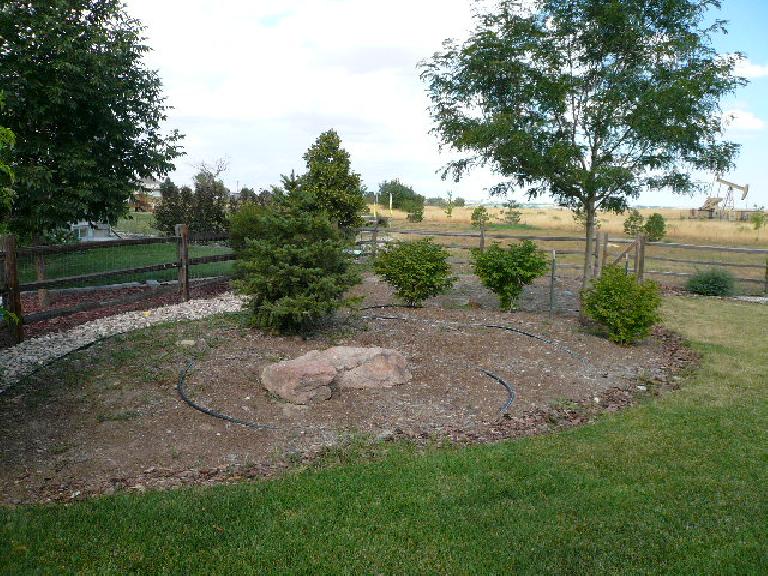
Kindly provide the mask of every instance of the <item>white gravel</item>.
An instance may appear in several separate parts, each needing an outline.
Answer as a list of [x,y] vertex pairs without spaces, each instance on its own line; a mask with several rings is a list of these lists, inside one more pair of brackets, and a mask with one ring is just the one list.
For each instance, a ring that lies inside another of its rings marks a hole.
[[183,320],[195,320],[222,313],[241,311],[244,299],[229,292],[215,298],[195,300],[148,310],[130,312],[90,321],[65,332],[52,333],[36,338],[27,340],[19,345],[0,351],[0,391],[36,369],[81,347],[103,338],[162,323]]
[[761,303],[768,304],[768,297],[752,296],[736,296],[735,300],[746,302],[757,303]]

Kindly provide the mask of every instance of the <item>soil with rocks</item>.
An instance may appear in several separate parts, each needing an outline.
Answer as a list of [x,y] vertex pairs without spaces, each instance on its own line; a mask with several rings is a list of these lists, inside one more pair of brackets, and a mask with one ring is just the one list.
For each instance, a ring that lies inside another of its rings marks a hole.
[[[552,317],[532,311],[549,299],[540,286],[529,288],[521,303],[524,311],[501,314],[492,295],[468,279],[461,280],[451,295],[431,301],[422,309],[392,308],[370,309],[348,314],[328,331],[310,339],[273,337],[257,331],[210,325],[204,340],[183,341],[167,355],[164,375],[155,381],[125,382],[118,373],[105,377],[103,364],[96,372],[85,367],[79,388],[71,390],[52,385],[43,400],[31,401],[29,388],[12,389],[0,399],[0,432],[4,439],[0,453],[0,501],[8,504],[69,500],[99,494],[268,477],[297,464],[308,462],[356,437],[375,442],[404,438],[421,442],[484,442],[529,435],[592,421],[599,412],[617,410],[640,396],[649,396],[677,386],[677,373],[697,359],[678,338],[662,330],[633,347],[620,347],[587,332],[571,309]],[[342,389],[328,400],[307,406],[288,403],[265,391],[258,378],[266,365],[336,345],[391,348],[404,354],[413,377],[410,383],[386,389]],[[370,276],[357,290],[368,306],[393,302],[390,290]],[[195,403],[252,425],[234,424],[197,411],[181,400],[176,389],[179,371],[185,367],[185,390]],[[510,396],[502,381],[514,390],[514,399],[505,411]]]

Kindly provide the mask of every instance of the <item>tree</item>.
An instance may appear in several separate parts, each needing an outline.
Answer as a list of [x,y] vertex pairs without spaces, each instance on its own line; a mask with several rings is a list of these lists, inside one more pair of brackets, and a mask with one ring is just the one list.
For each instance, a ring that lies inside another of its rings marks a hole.
[[161,196],[161,200],[155,211],[155,227],[162,232],[173,235],[176,224],[187,222],[189,206],[191,203],[186,204],[182,202],[181,194],[179,188],[172,182],[170,178],[166,178],[159,188],[159,192]]
[[453,192],[448,190],[447,197],[447,201],[443,209],[449,219],[451,219],[454,206],[453,199]]
[[756,232],[756,240],[759,240],[760,229],[764,227],[766,224],[767,217],[762,206],[755,206],[755,210],[751,213],[750,217],[750,221],[753,226],[753,228]]
[[249,306],[254,324],[260,328],[279,333],[307,333],[335,311],[343,302],[342,297],[345,291],[359,281],[359,276],[351,269],[351,256],[346,250],[347,244],[336,224],[324,213],[307,212],[288,202],[280,202],[264,207],[248,206],[248,215],[235,225],[235,230],[246,246],[238,245],[238,258],[236,266],[239,278],[236,285],[240,291],[249,296]]
[[[15,144],[15,136],[13,132],[7,128],[0,126],[0,234],[5,234],[8,230],[8,224],[15,195],[13,188],[14,178],[14,173],[12,169],[8,164],[11,151]],[[0,110],[3,105],[3,95],[0,91]]]
[[298,179],[298,188],[290,189],[288,185],[294,186],[289,180],[285,182],[286,188],[303,209],[314,211],[324,211],[337,223],[342,230],[348,231],[363,222],[359,215],[367,209],[362,189],[360,176],[351,170],[350,155],[341,146],[341,140],[333,129],[321,134],[304,155],[308,171]]
[[664,218],[660,213],[655,213],[649,216],[642,228],[643,233],[644,233],[649,241],[654,242],[661,241],[666,234],[666,223]]
[[638,210],[633,208],[628,216],[625,220],[623,225],[625,234],[631,237],[637,237],[643,230],[645,220]]
[[471,225],[474,227],[485,228],[490,219],[490,215],[487,209],[483,206],[477,206],[473,211],[471,215]]
[[11,164],[16,174],[16,197],[10,224],[15,231],[25,236],[34,236],[79,220],[113,222],[127,211],[127,203],[139,178],[169,172],[172,160],[182,154],[177,144],[181,137],[176,131],[164,136],[160,129],[168,111],[157,72],[146,67],[143,60],[150,48],[145,44],[144,29],[139,21],[129,17],[121,0],[7,0],[0,9],[0,83],[6,95],[7,105],[0,113],[0,123],[16,133],[17,141]]
[[218,173],[202,164],[199,172],[194,176],[194,191],[193,200],[189,209],[186,223],[188,223],[191,231],[202,232],[214,232],[219,233],[228,230],[228,224],[227,209],[229,192],[218,177]]
[[501,216],[502,220],[507,224],[514,225],[519,224],[521,219],[522,213],[519,209],[520,207],[519,203],[513,199],[509,199],[502,204],[504,209]]
[[561,205],[584,211],[585,233],[584,285],[591,275],[590,262],[597,210],[624,211],[630,198],[636,198],[642,189],[667,187],[684,194],[698,189],[691,173],[698,169],[721,173],[732,165],[738,146],[722,140],[721,98],[747,81],[733,74],[740,55],[717,55],[711,44],[714,34],[726,30],[723,20],[707,24],[710,9],[719,5],[717,0],[540,0],[532,10],[518,2],[500,0],[489,11],[478,10],[475,31],[462,46],[447,40],[442,51],[420,65],[431,97],[431,114],[441,141],[464,156],[444,167],[443,177],[451,175],[458,180],[472,166],[488,165],[506,179],[491,191],[500,194],[514,185],[525,187],[530,198],[550,193]]

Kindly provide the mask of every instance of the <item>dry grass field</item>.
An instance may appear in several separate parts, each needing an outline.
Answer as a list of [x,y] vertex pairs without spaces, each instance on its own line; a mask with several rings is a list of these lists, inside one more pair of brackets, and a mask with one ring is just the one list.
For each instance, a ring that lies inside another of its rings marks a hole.
[[[682,286],[687,278],[674,273],[689,274],[716,266],[725,266],[738,278],[745,278],[753,281],[737,283],[738,292],[746,294],[762,294],[765,290],[766,268],[768,264],[765,254],[731,253],[715,250],[692,250],[660,245],[649,245],[646,250],[646,269],[653,278],[668,286]],[[692,219],[688,217],[689,211],[681,208],[663,208],[659,209],[644,209],[640,211],[646,217],[655,212],[661,213],[667,221],[667,235],[663,241],[709,246],[768,248],[768,228],[761,230],[759,239],[751,224],[746,222]],[[502,208],[489,209],[492,217],[486,241],[490,243],[495,235],[536,236],[566,236],[581,237],[584,228],[574,220],[572,212],[561,208],[521,208],[520,225],[504,225],[502,217]],[[393,211],[390,225],[392,230],[423,230],[439,232],[466,232],[474,230],[470,223],[473,206],[454,208],[451,219],[441,208],[429,206],[424,209],[424,220],[420,223],[407,223],[405,212]],[[561,271],[566,276],[577,276],[582,256],[572,253],[583,249],[583,242],[537,242],[543,250],[557,249],[559,263],[565,265]],[[607,232],[613,240],[627,239],[622,226],[627,215],[601,213],[599,217],[601,232]],[[469,258],[467,251],[459,246],[478,247],[477,238],[437,237],[441,243],[450,247],[456,260],[464,264]],[[613,257],[621,253],[626,245],[612,241],[609,245],[609,254]],[[380,215],[389,216],[389,210],[378,208]],[[415,237],[397,235],[398,240]],[[695,263],[677,262],[673,260],[689,260]],[[653,274],[660,271],[668,274]],[[503,238],[502,243],[510,241]]]
[[[749,222],[691,219],[688,210],[683,208],[640,209],[645,218],[657,211],[667,220],[668,237],[664,240],[702,244],[707,243],[731,246],[768,247],[768,229],[763,229],[758,240],[755,231]],[[572,212],[563,208],[552,207],[550,208],[521,208],[521,224],[538,230],[542,232],[566,235],[581,234],[583,229],[574,219]],[[446,226],[452,229],[469,229],[473,206],[454,208],[451,219],[440,207],[428,206],[424,208],[424,221],[418,225],[408,224],[405,219],[405,213],[396,210],[392,212],[393,226],[398,227],[409,227],[427,229],[441,229]],[[627,216],[605,213],[601,213],[599,217],[600,231],[606,231],[612,236],[624,237],[623,223]],[[501,223],[503,209],[488,207],[492,217],[491,223]],[[390,216],[389,210],[381,207],[377,209],[385,216]],[[371,213],[374,206],[370,206]]]

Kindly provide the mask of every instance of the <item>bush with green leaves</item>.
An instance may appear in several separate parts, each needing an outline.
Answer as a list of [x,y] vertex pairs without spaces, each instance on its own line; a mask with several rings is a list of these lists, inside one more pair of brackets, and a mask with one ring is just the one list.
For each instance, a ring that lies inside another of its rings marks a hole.
[[229,216],[230,240],[230,244],[233,249],[238,250],[245,248],[247,239],[257,237],[261,226],[261,217],[264,215],[265,207],[252,202],[246,202],[239,205],[236,211],[232,212]]
[[483,228],[487,227],[487,225],[490,219],[490,215],[486,207],[482,206],[477,206],[473,211],[471,215],[471,223],[473,227]]
[[434,243],[430,237],[418,241],[402,242],[382,253],[374,263],[375,272],[394,288],[397,297],[410,306],[419,306],[427,298],[444,293],[452,287],[454,280],[450,275],[450,266],[447,260],[449,254],[446,249]]
[[513,244],[506,248],[494,243],[482,252],[478,249],[473,250],[474,271],[484,285],[499,296],[501,310],[511,310],[516,307],[524,286],[530,284],[538,277],[542,276],[548,269],[548,260],[542,251],[541,252],[531,240],[526,240],[518,244]]
[[735,288],[735,277],[728,271],[721,268],[713,268],[708,270],[699,272],[689,278],[686,284],[686,288],[689,292],[700,295],[713,296],[730,296],[734,294]]
[[627,273],[621,268],[616,266],[605,266],[600,277],[594,280],[591,287],[581,292],[582,307],[585,315],[606,329],[610,340],[620,344],[629,344],[650,334],[651,328],[660,321],[659,309],[661,304],[661,296],[658,284],[651,280],[639,282],[635,276]]
[[238,252],[236,267],[238,278],[235,284],[239,291],[248,296],[253,323],[258,327],[274,333],[303,334],[310,332],[342,305],[344,292],[359,281],[359,277],[351,268],[351,257],[346,250],[348,243],[334,222],[324,212],[314,213],[304,212],[291,205],[272,205],[249,214],[242,227],[245,235],[244,245]]
[[643,234],[644,232],[649,242],[654,242],[661,241],[666,234],[666,223],[664,218],[660,213],[655,213],[649,216],[642,228]]
[[624,222],[624,229],[626,236],[635,237],[643,232],[644,222],[644,218],[640,212],[636,209],[632,209]]

